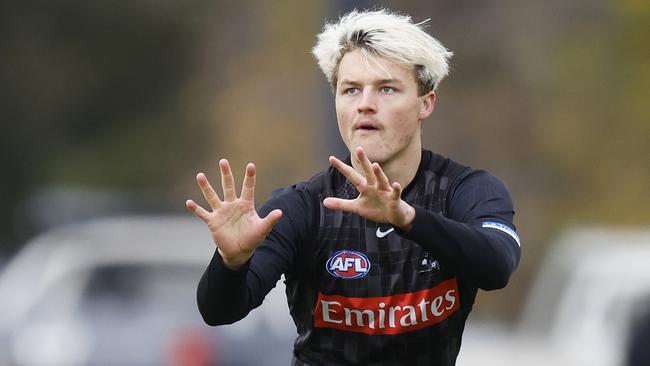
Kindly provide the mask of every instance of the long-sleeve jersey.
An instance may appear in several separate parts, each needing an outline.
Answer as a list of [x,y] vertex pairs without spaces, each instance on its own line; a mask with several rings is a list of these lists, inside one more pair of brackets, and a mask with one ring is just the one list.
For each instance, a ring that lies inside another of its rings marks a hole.
[[331,167],[308,181],[279,190],[258,210],[262,217],[278,207],[284,215],[248,262],[238,270],[227,269],[216,251],[199,283],[197,295],[199,309],[205,321],[211,325],[230,324],[246,316],[250,311],[259,305],[284,273],[290,312],[299,333],[294,345],[293,365],[454,365],[459,351],[465,322],[472,308],[478,288],[490,290],[504,287],[518,264],[520,256],[520,243],[513,224],[514,209],[508,190],[498,179],[484,171],[472,169],[424,149],[416,177],[403,191],[402,198],[415,208],[415,218],[411,228],[406,232],[386,224],[378,224],[352,213],[327,209],[322,202],[327,196],[354,200],[359,192],[343,175]]

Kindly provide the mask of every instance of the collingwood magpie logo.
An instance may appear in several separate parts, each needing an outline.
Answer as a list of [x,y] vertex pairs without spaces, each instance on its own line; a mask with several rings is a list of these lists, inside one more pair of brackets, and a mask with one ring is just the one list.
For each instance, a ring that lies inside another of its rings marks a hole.
[[429,272],[435,270],[439,270],[440,268],[439,262],[437,260],[430,258],[429,253],[427,252],[426,251],[421,262],[420,267],[419,273]]

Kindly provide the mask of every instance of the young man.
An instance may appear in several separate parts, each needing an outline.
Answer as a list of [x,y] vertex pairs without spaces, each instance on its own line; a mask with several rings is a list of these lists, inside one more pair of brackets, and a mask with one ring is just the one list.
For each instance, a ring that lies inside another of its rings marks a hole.
[[276,192],[256,213],[254,205],[255,165],[248,164],[240,197],[236,195],[234,179],[226,159],[219,162],[222,177],[223,201],[200,172],[197,181],[212,210],[207,211],[189,199],[186,206],[208,225],[217,249],[198,287],[198,307],[205,321],[212,326],[236,322],[258,306],[284,273],[289,307],[298,332],[294,348],[294,365],[453,365],[459,352],[463,329],[478,289],[490,290],[504,287],[519,261],[520,245],[512,223],[514,213],[509,193],[502,183],[485,171],[474,170],[421,148],[422,121],[434,111],[435,89],[448,70],[447,61],[452,54],[407,17],[383,11],[352,12],[324,28],[313,51],[334,92],[339,131],[352,156],[344,161],[330,156],[331,168],[304,182]]

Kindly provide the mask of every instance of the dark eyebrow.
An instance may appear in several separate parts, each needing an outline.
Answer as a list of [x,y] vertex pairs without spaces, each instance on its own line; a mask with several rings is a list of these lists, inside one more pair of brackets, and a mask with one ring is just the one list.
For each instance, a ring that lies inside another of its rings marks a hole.
[[344,79],[340,81],[340,84],[359,85],[361,83],[354,81],[346,79]]
[[[394,83],[397,84],[401,84],[401,81],[397,79],[381,79],[376,82],[377,85]],[[341,85],[345,84],[352,85],[356,85],[354,86],[360,85],[360,83],[356,81],[345,79],[344,79],[340,81]]]
[[397,84],[401,84],[401,81],[397,79],[383,79],[379,81],[378,84],[389,84],[393,83]]

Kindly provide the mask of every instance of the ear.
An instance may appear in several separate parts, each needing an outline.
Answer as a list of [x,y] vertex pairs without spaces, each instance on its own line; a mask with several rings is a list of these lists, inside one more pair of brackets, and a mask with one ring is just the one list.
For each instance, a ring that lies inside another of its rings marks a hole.
[[431,115],[434,109],[436,97],[435,91],[431,91],[423,96],[422,97],[422,101],[420,105],[420,109],[419,118],[421,120],[425,119]]

